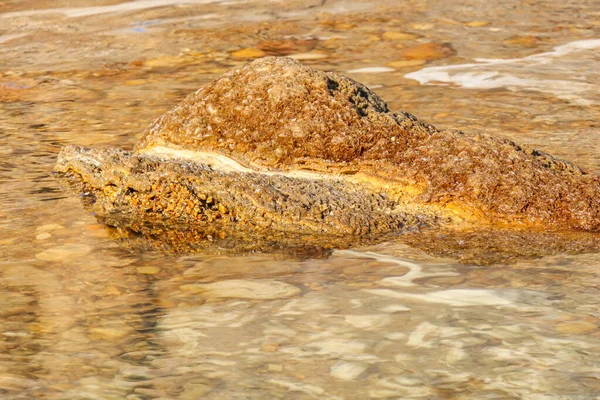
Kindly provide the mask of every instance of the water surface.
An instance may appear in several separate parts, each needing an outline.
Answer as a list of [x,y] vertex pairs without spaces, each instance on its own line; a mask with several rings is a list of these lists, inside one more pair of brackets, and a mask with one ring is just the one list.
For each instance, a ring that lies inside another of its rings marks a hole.
[[600,399],[600,254],[562,254],[484,266],[438,257],[398,242],[364,246],[317,257],[286,252],[238,255],[222,252],[177,255],[124,249],[75,199],[62,191],[50,173],[59,148],[66,144],[131,148],[143,128],[189,93],[229,69],[263,55],[288,55],[314,67],[343,73],[372,87],[395,110],[406,110],[439,127],[491,133],[534,146],[599,173],[600,61],[598,51],[600,9],[596,1],[493,2],[391,1],[145,1],[89,0],[78,2],[33,0],[0,4],[0,396],[4,399],[311,399]]

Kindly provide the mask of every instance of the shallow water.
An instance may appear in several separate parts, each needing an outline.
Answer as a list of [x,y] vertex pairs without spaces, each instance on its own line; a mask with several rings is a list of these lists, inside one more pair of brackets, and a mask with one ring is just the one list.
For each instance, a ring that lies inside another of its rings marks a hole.
[[600,8],[596,1],[503,2],[502,6],[472,2],[246,1],[242,2],[90,0],[79,2],[32,0],[0,3],[0,397],[4,399],[191,399],[304,398],[361,399],[600,399],[600,254],[563,254],[488,266],[464,264],[397,243],[366,246],[317,257],[283,252],[234,256],[228,253],[176,255],[128,250],[109,237],[110,232],[84,211],[78,199],[65,194],[50,173],[60,146],[67,144],[131,147],[145,126],[192,91],[227,70],[264,54],[291,55],[314,67],[341,72],[371,86],[395,110],[406,110],[437,126],[492,133],[543,149],[599,174],[600,59],[597,44],[600,39]]

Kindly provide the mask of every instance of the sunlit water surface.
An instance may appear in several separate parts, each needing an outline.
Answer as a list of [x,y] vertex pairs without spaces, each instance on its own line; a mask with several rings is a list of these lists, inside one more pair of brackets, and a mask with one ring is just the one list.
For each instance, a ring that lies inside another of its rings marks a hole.
[[404,109],[438,126],[502,135],[572,160],[591,171],[599,172],[600,12],[597,2],[509,2],[502,7],[478,2],[401,2],[297,1],[293,2],[117,1],[53,2],[33,1],[0,3],[0,358],[0,398],[5,399],[388,399],[600,399],[600,254],[560,255],[491,266],[465,265],[396,243],[345,250],[315,259],[282,253],[245,255],[141,253],[121,248],[81,205],[78,199],[65,195],[50,174],[59,147],[65,144],[131,147],[144,126],[201,85],[229,69],[264,54],[291,55],[314,67],[341,72],[369,85],[396,110]]

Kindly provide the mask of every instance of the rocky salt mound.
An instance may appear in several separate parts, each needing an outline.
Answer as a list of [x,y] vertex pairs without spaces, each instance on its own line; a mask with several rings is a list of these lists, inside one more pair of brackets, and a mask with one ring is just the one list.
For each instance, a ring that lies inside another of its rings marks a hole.
[[365,86],[346,77],[309,68],[289,58],[266,57],[231,71],[190,95],[172,110],[159,118],[146,129],[134,152],[68,147],[62,150],[54,171],[69,178],[87,198],[86,204],[99,216],[147,223],[174,224],[234,225],[254,231],[267,230],[346,237],[387,234],[432,226],[460,229],[489,227],[600,231],[600,177],[585,172],[573,164],[558,160],[540,151],[522,147],[510,141],[484,135],[437,129],[422,123],[407,112],[390,112],[386,103]]

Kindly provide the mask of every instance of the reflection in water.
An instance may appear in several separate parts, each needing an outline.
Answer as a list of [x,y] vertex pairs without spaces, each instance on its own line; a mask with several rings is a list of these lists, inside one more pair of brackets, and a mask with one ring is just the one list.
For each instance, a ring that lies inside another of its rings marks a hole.
[[[68,17],[73,18],[91,16],[102,14],[109,14],[158,8],[172,5],[201,4],[209,2],[220,2],[217,0],[130,0],[117,4],[92,7],[51,8],[34,10],[9,12],[0,14],[0,18],[11,18],[44,14],[63,14]],[[228,0],[227,3],[235,3],[235,0]]]
[[[40,252],[36,258],[45,260],[46,271],[33,265],[3,266],[3,289],[5,350],[13,365],[19,359],[29,360],[23,367],[3,372],[4,387],[8,394],[27,393],[34,397],[86,398],[92,392],[95,396],[124,397],[128,395],[182,398],[232,398],[300,395],[322,398],[432,397],[441,392],[449,395],[505,397],[517,394],[525,398],[558,391],[584,397],[591,390],[581,383],[590,383],[598,372],[597,312],[594,307],[595,283],[582,281],[593,274],[599,258],[580,260],[566,257],[510,267],[470,268],[420,255],[409,261],[357,251],[339,251],[327,260],[288,261],[263,255],[241,257],[197,256],[135,260],[127,260],[119,251],[88,252],[84,245],[69,245]],[[406,251],[401,247],[387,248],[389,254]],[[74,264],[85,256],[86,268]]]
[[[600,172],[594,125],[598,93],[573,91],[573,96],[590,100],[590,106],[549,90],[525,91],[516,86],[509,91],[414,85],[403,75],[419,69],[469,63],[481,57],[516,61],[492,66],[531,82],[589,79],[588,85],[596,82],[597,56],[586,51],[546,57],[557,46],[589,40],[598,27],[596,1],[488,4],[471,8],[433,1],[424,8],[413,2],[380,2],[379,7],[345,1],[252,2],[248,4],[177,2],[179,6],[125,9],[150,2],[83,1],[80,10],[111,9],[116,13],[70,16],[48,11],[42,20],[27,12],[49,6],[48,2],[37,1],[1,3],[0,128],[0,399],[311,399],[385,399],[595,399],[600,391],[600,327],[597,237],[566,233],[473,232],[455,236],[443,231],[363,243],[341,250],[284,236],[263,240],[210,233],[212,241],[189,240],[208,235],[188,229],[175,232],[111,221],[108,229],[84,211],[78,199],[65,197],[50,173],[60,146],[71,143],[129,148],[144,125],[213,77],[260,54],[290,54],[318,68],[353,72],[358,80],[379,88],[392,109],[405,109],[434,123],[516,137]],[[163,23],[131,33],[131,29],[159,19]],[[544,62],[524,72],[521,66],[540,58]]]
[[99,223],[106,225],[107,234],[124,248],[137,253],[145,251],[157,251],[173,254],[197,253],[238,255],[258,252],[267,253],[281,253],[302,258],[321,258],[329,256],[332,250],[386,243],[404,243],[434,256],[453,258],[462,263],[485,265],[500,263],[514,263],[520,260],[540,258],[548,255],[591,253],[600,251],[600,234],[583,232],[540,231],[492,228],[457,231],[449,229],[430,228],[396,234],[356,237],[323,235],[295,234],[273,230],[258,230],[236,224],[214,222],[206,225],[154,225],[118,218],[97,217]]

